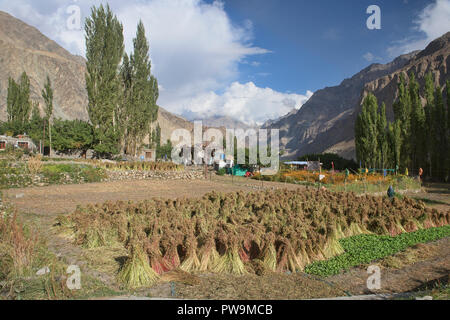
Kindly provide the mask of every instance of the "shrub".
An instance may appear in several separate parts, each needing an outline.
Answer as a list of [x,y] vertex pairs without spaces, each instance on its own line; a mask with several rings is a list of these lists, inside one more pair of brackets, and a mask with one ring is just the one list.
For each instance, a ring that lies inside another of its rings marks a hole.
[[42,161],[42,156],[39,154],[35,156],[30,158],[27,163],[28,171],[32,174],[37,174],[41,172],[43,166]]

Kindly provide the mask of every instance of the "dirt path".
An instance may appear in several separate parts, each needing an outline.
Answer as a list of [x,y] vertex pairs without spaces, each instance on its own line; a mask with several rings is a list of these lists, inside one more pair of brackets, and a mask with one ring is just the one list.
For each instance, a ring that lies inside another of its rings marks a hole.
[[[422,245],[417,248],[422,248],[427,247],[431,249],[429,256],[417,262],[398,268],[386,268],[381,264],[381,290],[372,291],[368,289],[366,284],[368,276],[366,268],[361,267],[352,269],[346,273],[327,278],[327,280],[352,293],[352,295],[359,295],[375,293],[402,293],[423,290],[432,288],[436,284],[448,284],[450,272],[450,238],[446,238],[433,243]],[[373,263],[377,266],[381,263]]]

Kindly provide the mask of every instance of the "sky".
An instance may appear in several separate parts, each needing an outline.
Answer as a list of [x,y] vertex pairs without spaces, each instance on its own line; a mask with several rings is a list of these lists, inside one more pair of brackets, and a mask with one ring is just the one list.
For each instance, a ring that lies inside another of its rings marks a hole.
[[[123,24],[126,49],[130,53],[139,18],[144,23],[149,41],[153,73],[158,79],[160,86],[159,105],[174,113],[193,119],[219,115],[232,117],[248,124],[260,124],[269,119],[275,119],[301,107],[316,91],[328,86],[334,86],[373,63],[386,63],[403,53],[424,49],[429,42],[450,30],[450,0],[319,0],[315,1],[289,0],[109,0],[110,6]],[[5,11],[33,26],[71,52],[83,56],[85,52],[83,22],[90,13],[90,8],[106,2],[98,0],[0,0],[0,10]],[[366,22],[373,13],[367,13],[367,8],[372,5],[380,7],[381,29],[369,29]]]

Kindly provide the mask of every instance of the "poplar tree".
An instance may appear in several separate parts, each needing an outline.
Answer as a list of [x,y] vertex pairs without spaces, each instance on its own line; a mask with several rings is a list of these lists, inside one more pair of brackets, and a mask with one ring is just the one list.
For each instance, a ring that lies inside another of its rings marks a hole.
[[383,102],[379,110],[378,116],[377,127],[379,156],[379,160],[380,168],[383,169],[387,167],[389,156],[388,148],[389,150],[388,142],[387,131],[386,106],[384,102]]
[[10,77],[8,82],[7,101],[7,111],[8,127],[12,130],[14,134],[24,133],[29,120],[32,105],[30,98],[30,81],[26,73],[23,72],[18,83]]
[[46,121],[48,122],[49,142],[50,154],[51,156],[52,145],[51,120],[53,113],[53,90],[51,84],[51,82],[49,76],[47,76],[46,84],[45,84],[44,88],[41,93],[45,103],[45,111]]
[[419,168],[423,166],[425,161],[425,141],[424,137],[425,133],[425,113],[421,100],[419,93],[419,85],[415,78],[415,75],[411,72],[409,86],[409,90],[411,102],[411,126],[410,124],[411,132],[411,147],[412,167],[417,173]]
[[118,116],[122,101],[122,88],[119,77],[120,64],[124,53],[124,48],[123,27],[111,10],[109,6],[100,5],[98,8],[94,7],[91,10],[91,16],[87,18],[85,23],[86,57],[87,61],[86,86],[89,100],[88,111],[89,117],[94,129],[94,149],[97,153],[102,155],[111,154],[117,154],[119,151],[120,137],[121,133]]
[[446,120],[446,116],[441,87],[437,86],[435,90],[435,104],[433,122],[433,126],[435,129],[435,133],[434,137],[435,141],[435,147],[432,154],[433,168],[434,173],[433,174],[434,177],[444,177],[446,165],[445,164],[446,156],[446,152],[444,152],[443,147],[446,146],[446,133],[447,135],[445,124]]
[[377,123],[378,117],[378,106],[376,97],[372,94],[370,92],[363,102],[362,110],[357,119],[355,129],[355,141],[357,153],[357,158],[366,166],[370,166],[375,167],[378,162],[379,155],[378,148],[378,139],[379,139]]
[[446,86],[447,106],[446,110],[447,116],[446,129],[447,133],[446,146],[447,153],[446,168],[446,179],[447,183],[450,177],[450,80],[446,80]]
[[427,168],[430,176],[432,176],[432,154],[436,143],[434,139],[435,133],[434,135],[435,129],[433,125],[434,123],[433,117],[434,113],[434,84],[432,72],[428,72],[425,76],[425,94],[426,104],[424,109],[425,111],[425,132],[424,136],[425,140],[425,155],[427,163]]
[[126,141],[125,145],[126,152],[135,156],[139,146],[146,135],[152,136],[152,130],[151,125],[157,118],[158,107],[156,103],[159,96],[158,85],[156,78],[151,73],[151,63],[149,53],[149,43],[146,37],[143,23],[140,21],[137,27],[136,37],[133,41],[133,52],[129,58],[125,55],[121,70],[123,85],[125,90],[124,107],[127,117],[125,123]]
[[396,122],[398,119],[401,130],[402,143],[401,148],[401,156],[399,165],[401,168],[403,170],[409,167],[411,163],[411,133],[410,129],[411,103],[411,99],[409,91],[406,86],[405,78],[402,73],[400,76],[400,81],[398,85],[398,100],[394,103],[393,107],[394,111],[394,115]]
[[129,115],[131,111],[132,95],[132,83],[133,73],[132,68],[129,57],[125,52],[122,64],[120,74],[122,83],[123,93],[121,106],[119,110],[119,118],[122,137],[122,143],[123,153],[127,154],[130,147],[129,134],[128,128],[129,126]]
[[399,120],[398,120],[389,125],[389,129],[388,133],[391,158],[392,163],[396,170],[399,168],[400,158],[401,160],[402,140],[402,133],[401,124]]

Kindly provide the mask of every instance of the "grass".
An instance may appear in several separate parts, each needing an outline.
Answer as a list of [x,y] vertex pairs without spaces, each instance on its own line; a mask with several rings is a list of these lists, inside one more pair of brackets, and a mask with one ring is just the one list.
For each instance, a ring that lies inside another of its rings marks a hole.
[[393,269],[400,269],[406,266],[411,265],[417,262],[422,261],[438,254],[439,254],[438,247],[434,245],[426,244],[417,244],[403,251],[397,253],[391,256],[384,258],[380,261],[380,264],[385,267]]
[[255,175],[252,179],[276,182],[282,182],[301,185],[318,188],[324,187],[330,191],[339,192],[353,192],[359,194],[370,193],[386,192],[391,184],[395,190],[415,190],[421,188],[421,184],[417,179],[401,175],[384,177],[381,175],[368,174],[370,175],[355,175],[351,174],[347,182],[345,182],[345,175],[342,173],[331,174],[330,172],[324,172],[322,173],[326,178],[319,183],[318,178],[320,173],[315,173],[304,171],[284,171],[272,176],[265,176]]
[[[119,294],[97,279],[87,274],[81,274],[82,290],[69,290],[66,284],[67,278],[67,264],[63,262],[48,249],[46,241],[34,232],[34,225],[26,225],[19,221],[12,207],[2,207],[0,214],[0,299],[15,300],[44,300],[83,299],[95,297],[112,296]],[[51,272],[44,275],[38,276],[35,272],[47,266]]]
[[88,165],[68,164],[48,164],[43,166],[42,173],[45,182],[46,181],[49,184],[59,184],[71,182],[74,183],[86,183],[99,182],[106,178],[106,174],[104,170],[100,168],[96,168]]
[[305,271],[307,273],[326,277],[337,274],[343,271],[362,264],[366,264],[395,254],[419,243],[426,243],[450,236],[450,226],[424,229],[409,233],[403,233],[395,237],[375,235],[360,235],[339,240],[339,241],[346,253],[325,261],[318,261],[306,266]]
[[36,161],[33,157],[28,163],[22,162],[17,162],[5,160],[0,160],[0,189],[20,188],[27,187],[34,185],[72,184],[100,182],[107,177],[105,169],[95,167],[90,165],[82,164],[49,164],[41,161],[37,167]]

